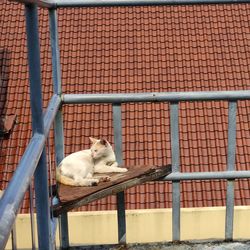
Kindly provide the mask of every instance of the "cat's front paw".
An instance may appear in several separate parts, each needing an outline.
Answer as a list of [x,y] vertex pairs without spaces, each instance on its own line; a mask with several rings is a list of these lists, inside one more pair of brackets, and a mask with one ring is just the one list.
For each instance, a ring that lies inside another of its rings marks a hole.
[[119,172],[127,172],[129,170],[127,168],[121,167],[119,168]]
[[107,182],[111,180],[111,177],[109,176],[104,176],[100,177],[99,181],[102,182]]

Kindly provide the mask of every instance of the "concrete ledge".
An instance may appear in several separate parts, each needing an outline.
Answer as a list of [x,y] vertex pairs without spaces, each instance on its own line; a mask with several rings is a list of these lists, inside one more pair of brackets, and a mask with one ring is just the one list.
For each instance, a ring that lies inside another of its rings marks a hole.
[[[73,212],[69,213],[69,236],[71,245],[85,245],[108,244],[117,244],[117,218],[116,211],[102,211],[100,212]],[[146,243],[171,241],[172,237],[172,220],[171,209],[148,209],[144,210],[130,210],[126,211],[127,230],[127,243]],[[195,240],[224,239],[225,229],[225,207],[210,207],[206,208],[185,208],[181,209],[181,240]],[[234,225],[234,240],[250,240],[250,231],[248,230],[250,217],[250,206],[235,206]],[[16,222],[17,234],[17,245],[18,249],[32,248],[31,247],[30,218],[28,214],[19,214]],[[11,245],[9,241],[6,249],[11,249]],[[57,246],[58,244],[58,233],[57,231]]]

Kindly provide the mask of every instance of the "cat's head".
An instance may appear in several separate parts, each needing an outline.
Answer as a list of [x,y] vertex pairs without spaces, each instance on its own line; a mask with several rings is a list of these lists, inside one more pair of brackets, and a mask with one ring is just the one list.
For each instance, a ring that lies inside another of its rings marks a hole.
[[92,143],[91,148],[90,146],[91,153],[91,157],[92,155],[93,159],[98,159],[100,158],[108,155],[110,151],[111,146],[107,140],[105,139],[96,139],[91,137],[89,138]]

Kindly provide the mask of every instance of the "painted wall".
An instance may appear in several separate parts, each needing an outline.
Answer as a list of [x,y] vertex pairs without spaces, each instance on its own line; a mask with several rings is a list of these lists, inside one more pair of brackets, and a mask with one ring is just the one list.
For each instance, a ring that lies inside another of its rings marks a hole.
[[[71,245],[100,244],[110,244],[117,243],[117,224],[116,211],[104,211],[100,212],[73,212],[69,213],[69,237]],[[172,233],[171,229],[172,223],[171,209],[149,209],[145,210],[132,210],[126,211],[127,231],[127,243],[133,243],[160,242],[171,241]],[[181,209],[181,240],[223,239],[225,231],[225,207],[213,207],[211,208],[187,208]],[[250,219],[250,206],[240,206],[235,208],[234,223],[234,239],[250,239],[249,223]],[[30,219],[29,214],[20,214],[17,219],[16,223],[17,233],[17,248],[31,248]],[[11,249],[10,240],[6,249]],[[57,246],[58,245],[58,232],[57,234]]]

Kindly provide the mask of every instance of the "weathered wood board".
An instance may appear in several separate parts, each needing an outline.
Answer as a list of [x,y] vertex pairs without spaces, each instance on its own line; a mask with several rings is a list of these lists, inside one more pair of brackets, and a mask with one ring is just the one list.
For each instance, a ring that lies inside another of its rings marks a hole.
[[77,207],[87,204],[95,200],[123,191],[128,188],[150,181],[158,179],[167,175],[171,173],[171,166],[169,165],[160,167],[156,166],[131,166],[127,167],[129,172],[121,173],[112,173],[108,174],[111,178],[111,180],[107,182],[100,182],[97,186],[87,187],[76,187],[68,186],[61,184],[58,185],[58,193],[59,203],[53,207],[54,215],[57,216],[63,212],[65,212]]

